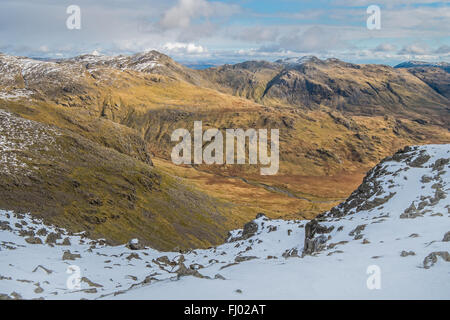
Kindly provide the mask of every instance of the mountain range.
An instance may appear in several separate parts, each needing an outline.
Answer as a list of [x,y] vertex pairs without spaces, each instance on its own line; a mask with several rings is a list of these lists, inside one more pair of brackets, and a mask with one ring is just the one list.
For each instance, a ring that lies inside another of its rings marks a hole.
[[[91,238],[105,238],[111,244],[123,243],[135,237],[159,250],[202,248],[222,243],[228,232],[262,212],[270,218],[310,219],[344,201],[362,181],[367,171],[381,160],[406,146],[450,142],[450,77],[444,64],[430,65],[410,63],[392,67],[381,65],[358,65],[334,59],[321,60],[315,57],[279,60],[275,62],[253,61],[198,70],[189,68],[156,51],[127,56],[84,55],[72,58],[47,61],[0,54],[0,152],[0,208],[21,213],[31,213],[47,222],[74,232],[88,231]],[[202,120],[204,128],[263,128],[280,130],[280,170],[277,176],[261,176],[257,165],[209,165],[176,166],[169,159],[174,144],[169,137],[176,128],[192,129],[196,120]]]

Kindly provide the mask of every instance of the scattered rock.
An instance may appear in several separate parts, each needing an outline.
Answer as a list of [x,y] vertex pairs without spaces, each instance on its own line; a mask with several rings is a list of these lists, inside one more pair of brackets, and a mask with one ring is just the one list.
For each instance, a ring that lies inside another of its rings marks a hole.
[[39,283],[36,283],[35,285],[36,287],[34,291],[34,292],[38,294],[43,292],[44,290],[45,289],[41,288]]
[[14,299],[9,296],[9,295],[1,293],[0,294],[0,300],[12,300]]
[[401,219],[413,219],[417,217],[423,216],[423,215],[416,207],[413,202],[400,216]]
[[445,242],[449,242],[450,240],[450,231],[448,232],[444,235],[444,237],[442,241]]
[[100,288],[104,286],[101,285],[93,282],[92,281],[85,277],[82,277],[81,280],[81,282],[83,282],[87,284],[92,287]]
[[79,254],[73,254],[69,251],[71,250],[66,250],[68,251],[65,251],[63,255],[62,260],[76,260],[77,258],[81,258],[81,255]]
[[140,256],[136,253],[132,253],[125,258],[130,261],[133,259],[136,259],[141,260]]
[[140,283],[143,284],[149,284],[153,281],[158,281],[158,279],[153,277],[154,276],[148,275],[150,276],[146,276],[144,280]]
[[250,221],[244,225],[242,233],[240,236],[233,238],[232,238],[230,233],[227,238],[228,238],[227,242],[233,242],[238,241],[245,240],[255,235],[258,230],[258,225],[254,221]]
[[400,255],[401,257],[414,256],[415,254],[415,252],[411,251],[407,251],[403,250]]
[[[310,254],[314,252],[322,250],[324,247],[324,243],[329,239],[322,234],[329,233],[334,229],[334,226],[328,227],[319,224],[317,220],[312,220],[306,224],[305,229],[305,235],[303,255]],[[316,234],[321,234],[319,237],[315,237]]]
[[242,262],[251,260],[256,259],[258,258],[255,256],[238,256],[235,258],[235,262],[239,263]]
[[145,249],[145,246],[137,239],[131,239],[127,245],[128,248],[132,250],[141,250]]
[[336,253],[344,253],[344,251],[340,250],[336,250],[331,252],[330,252],[326,255],[329,256],[330,256]]
[[173,266],[176,266],[177,264],[177,262],[175,261],[170,261],[168,257],[166,256],[162,256],[160,257],[159,257],[155,260],[153,260],[157,262],[155,263],[161,264]]
[[238,265],[240,263],[233,262],[235,263],[230,263],[226,265],[221,267],[220,270],[230,267],[234,265]]
[[441,158],[437,160],[436,160],[434,164],[432,165],[433,171],[438,170],[436,171],[441,171],[443,170],[445,165],[449,164],[450,160],[449,158]]
[[67,237],[66,237],[61,244],[61,245],[66,246],[70,246],[71,244],[70,239]]
[[444,261],[449,262],[450,262],[450,254],[446,251],[442,251],[438,252],[434,252],[430,253],[424,260],[423,263],[424,268],[427,269],[434,265],[438,260],[438,257],[441,257]]
[[48,232],[47,231],[45,228],[42,228],[38,230],[36,234],[36,235],[41,236],[46,236]]
[[178,269],[175,271],[177,275],[177,279],[179,279],[184,276],[193,276],[199,278],[203,278],[210,279],[210,278],[201,274],[196,270],[192,270],[192,269],[186,267],[184,263],[185,260],[183,255],[181,255],[178,261]]
[[408,164],[412,167],[422,167],[422,165],[426,163],[431,158],[428,154],[424,154],[424,151],[422,150],[421,154],[420,154],[412,161]]
[[11,229],[10,225],[8,221],[0,221],[0,230],[8,231],[12,231],[12,227]]
[[35,235],[34,231],[32,230],[19,230],[19,235],[23,237],[34,237]]
[[287,258],[294,257],[299,257],[298,252],[299,251],[295,248],[291,249],[289,249],[285,251],[282,255],[283,257],[287,259]]
[[41,239],[38,237],[29,237],[25,238],[25,241],[30,244],[41,244],[43,243]]
[[14,298],[12,299],[19,300],[23,299],[21,295],[20,294],[16,292],[13,292],[9,295],[12,297]]
[[88,288],[90,289],[86,289],[80,290],[83,292],[91,294],[97,293],[97,289],[95,288]]
[[264,213],[259,213],[256,215],[256,219],[258,219],[262,217],[266,218],[264,217],[266,217]]
[[58,233],[50,232],[52,233],[49,233],[45,241],[46,244],[56,244],[56,240],[61,239],[61,235]]
[[359,225],[353,230],[349,233],[349,236],[360,235],[363,230],[365,229],[366,225],[367,224],[361,224],[363,225]]
[[342,245],[348,243],[348,241],[339,241],[341,242],[334,243],[330,243],[327,247],[327,249],[332,249],[336,246],[338,245]]
[[33,273],[39,271],[37,270],[41,269],[47,273],[48,274],[54,273],[53,272],[53,271],[44,267],[45,266],[39,265],[32,271]]

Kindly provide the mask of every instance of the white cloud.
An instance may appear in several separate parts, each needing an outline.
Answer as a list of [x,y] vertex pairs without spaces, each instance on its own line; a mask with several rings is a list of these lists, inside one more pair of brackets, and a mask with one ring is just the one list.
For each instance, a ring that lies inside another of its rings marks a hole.
[[207,52],[207,49],[200,45],[197,45],[193,43],[185,43],[177,42],[171,43],[173,42],[169,42],[163,45],[163,50],[173,54],[187,53],[188,54],[202,54]]
[[450,54],[450,46],[448,45],[444,45],[440,47],[435,50],[434,53],[439,54]]
[[187,28],[191,26],[192,21],[198,18],[204,18],[209,19],[215,17],[222,17],[229,16],[240,11],[239,6],[217,2],[209,2],[205,0],[180,0],[176,5],[165,12],[162,18],[159,22],[160,26],[165,29],[182,28]]
[[395,45],[387,43],[381,43],[383,44],[379,44],[374,50],[376,52],[391,52],[397,50],[397,47]]
[[45,53],[49,52],[50,50],[47,45],[43,45],[39,47],[39,51]]
[[407,54],[416,55],[425,55],[429,53],[430,51],[428,47],[429,46],[417,44],[410,44],[412,45],[407,45],[402,48],[399,53],[400,54],[404,54],[409,55]]
[[336,49],[344,45],[341,39],[340,35],[336,30],[332,28],[328,28],[320,26],[314,26],[309,28],[305,31],[303,33],[297,32],[280,37],[279,42],[280,48],[288,50],[300,51],[301,52],[322,51],[326,51],[332,49]]

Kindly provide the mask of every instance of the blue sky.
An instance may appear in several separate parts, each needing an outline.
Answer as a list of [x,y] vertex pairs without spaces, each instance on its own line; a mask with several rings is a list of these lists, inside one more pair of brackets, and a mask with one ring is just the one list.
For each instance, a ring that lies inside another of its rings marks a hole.
[[[154,49],[165,53],[182,62],[231,63],[248,60],[275,60],[280,58],[313,55],[323,58],[336,57],[350,62],[394,64],[406,60],[450,61],[450,1],[418,0],[280,0],[224,0],[220,1],[198,0],[69,0],[1,0],[0,5],[0,52],[11,54],[39,57],[65,57],[94,52],[102,54],[129,54]],[[78,5],[81,11],[81,30],[69,30],[66,26],[67,15],[66,10],[69,5]],[[366,11],[368,5],[378,5],[381,10],[381,30],[369,30],[365,24],[369,16]]]

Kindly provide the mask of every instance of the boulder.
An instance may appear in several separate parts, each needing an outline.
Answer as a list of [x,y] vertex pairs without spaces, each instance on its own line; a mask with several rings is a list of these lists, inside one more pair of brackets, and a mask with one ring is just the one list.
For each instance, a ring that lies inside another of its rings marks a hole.
[[66,250],[68,251],[65,251],[63,255],[62,260],[74,260],[78,258],[81,258],[81,255],[79,254],[73,254],[69,251],[71,250]]
[[127,249],[128,248],[132,250],[141,250],[145,249],[145,246],[137,239],[131,239],[127,245]]
[[450,240],[450,231],[448,232],[444,235],[444,237],[442,241],[445,242],[449,242]]

